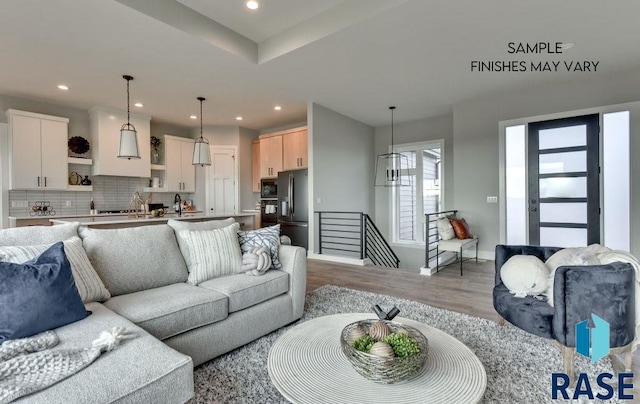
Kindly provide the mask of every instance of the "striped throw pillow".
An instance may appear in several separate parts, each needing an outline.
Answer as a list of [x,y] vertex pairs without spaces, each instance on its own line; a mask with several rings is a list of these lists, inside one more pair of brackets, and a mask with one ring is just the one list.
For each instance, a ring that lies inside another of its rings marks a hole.
[[[102,281],[91,264],[83,247],[82,241],[79,237],[75,236],[63,241],[64,251],[70,263],[73,276],[79,293],[83,303],[100,302],[108,300],[111,296],[110,292],[106,289]],[[20,264],[30,260],[40,255],[54,244],[47,245],[25,246],[10,246],[0,247],[0,260]]]
[[236,234],[240,227],[237,222],[229,226],[219,229],[194,231],[184,230],[179,233],[184,242],[181,246],[181,253],[189,258],[185,260],[188,264],[189,273],[187,283],[197,285],[210,279],[241,272],[242,256]]

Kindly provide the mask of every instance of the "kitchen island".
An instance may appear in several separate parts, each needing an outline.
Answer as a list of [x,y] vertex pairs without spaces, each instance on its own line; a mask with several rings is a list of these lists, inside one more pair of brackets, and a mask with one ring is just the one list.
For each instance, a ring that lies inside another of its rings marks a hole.
[[94,228],[108,229],[143,226],[161,224],[167,223],[169,219],[198,222],[212,220],[219,220],[231,217],[235,219],[240,225],[242,230],[249,230],[257,228],[256,220],[258,216],[254,213],[228,213],[214,214],[192,213],[183,213],[181,217],[175,214],[168,214],[162,217],[152,217],[148,215],[137,218],[118,215],[106,215],[84,216],[77,218],[53,218],[49,221],[54,225],[65,224],[75,222],[79,222],[83,226]]

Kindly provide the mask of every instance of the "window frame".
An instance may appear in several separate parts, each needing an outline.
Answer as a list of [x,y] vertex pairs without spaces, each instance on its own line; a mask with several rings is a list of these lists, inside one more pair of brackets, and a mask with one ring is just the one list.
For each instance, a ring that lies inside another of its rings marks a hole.
[[[419,234],[414,234],[415,240],[400,240],[399,235],[398,187],[391,187],[389,194],[389,222],[391,225],[389,228],[389,239],[392,245],[404,247],[424,248],[425,244],[424,236],[422,230],[425,221],[424,214],[420,214],[416,213],[416,224],[415,231]],[[421,152],[426,149],[439,148],[440,150],[440,205],[445,207],[445,180],[446,176],[445,167],[445,143],[444,139],[436,139],[426,141],[398,144],[394,145],[393,150],[389,145],[389,152],[394,152],[399,153],[411,151]],[[416,158],[416,168],[410,170],[415,170],[416,174],[416,212],[424,212],[423,177],[423,160],[420,152],[420,158]]]

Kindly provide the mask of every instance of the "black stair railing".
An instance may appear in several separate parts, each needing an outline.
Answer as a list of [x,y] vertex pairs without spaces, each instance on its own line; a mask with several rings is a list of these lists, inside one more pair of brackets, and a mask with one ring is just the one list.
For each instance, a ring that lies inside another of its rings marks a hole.
[[368,258],[374,265],[398,268],[400,260],[390,246],[369,215],[361,212],[322,211],[316,213],[318,217],[318,250],[319,254],[334,252],[339,255],[362,259]]

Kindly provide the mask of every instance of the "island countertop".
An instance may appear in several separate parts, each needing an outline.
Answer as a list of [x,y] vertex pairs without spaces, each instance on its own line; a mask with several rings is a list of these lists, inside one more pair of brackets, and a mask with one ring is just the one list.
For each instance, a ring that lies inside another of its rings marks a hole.
[[[251,213],[232,213],[209,214],[197,213],[185,213],[181,216],[173,215],[168,215],[161,217],[152,217],[146,216],[137,218],[133,217],[111,216],[103,216],[105,215],[91,217],[83,216],[80,225],[95,228],[116,228],[133,227],[168,223],[169,219],[185,221],[196,221],[194,222],[213,220],[219,220],[231,217],[241,224],[244,230],[253,229],[256,227],[255,219],[257,214]],[[71,218],[67,219],[50,219],[50,222],[55,225],[77,222]]]

